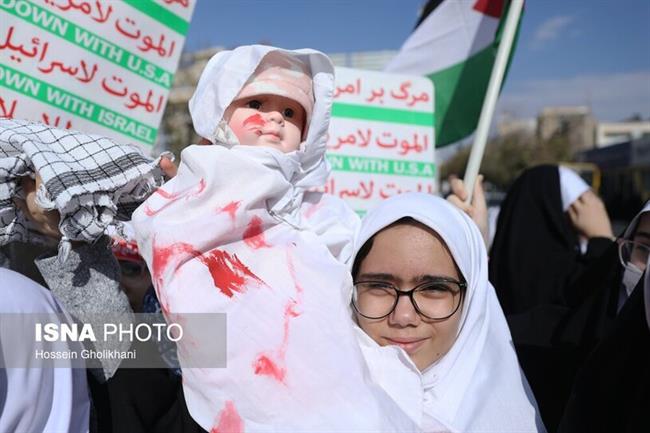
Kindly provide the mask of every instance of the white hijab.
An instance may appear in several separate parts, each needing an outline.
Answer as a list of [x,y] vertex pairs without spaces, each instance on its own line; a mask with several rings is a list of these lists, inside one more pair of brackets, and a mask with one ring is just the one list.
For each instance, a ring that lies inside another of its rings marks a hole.
[[569,208],[582,194],[589,190],[589,187],[583,179],[574,171],[568,167],[558,166],[560,184],[560,188],[563,210],[565,213]]
[[411,217],[435,231],[446,243],[468,286],[463,306],[458,336],[450,351],[421,374],[403,350],[395,346],[380,347],[359,329],[359,340],[373,377],[425,431],[440,431],[440,422],[449,430],[463,432],[535,432],[544,430],[533,395],[519,366],[508,327],[493,287],[488,281],[487,255],[480,231],[467,216],[443,199],[422,193],[409,193],[389,198],[366,215],[355,241],[355,256],[366,241],[388,225],[404,217]]
[[[63,368],[39,368],[26,366],[25,368],[8,368],[0,370],[0,432],[66,432],[75,433],[88,431],[90,405],[87,386],[85,369]],[[43,313],[63,313],[62,309],[49,291],[22,275],[4,268],[0,268],[0,313],[20,314]],[[0,325],[0,344],[0,356],[7,358],[6,352],[10,351],[14,352],[18,349],[24,349],[26,360],[38,349],[46,350],[53,349],[45,342],[25,342],[20,348],[6,342],[13,337],[2,333],[7,330]]]
[[[619,293],[618,306],[619,311],[631,294],[643,274],[643,271],[631,263],[624,267],[623,274],[621,283],[622,287]],[[624,231],[623,239],[632,239],[635,233],[641,217],[645,213],[650,211],[650,201],[647,201],[641,211],[637,214]]]

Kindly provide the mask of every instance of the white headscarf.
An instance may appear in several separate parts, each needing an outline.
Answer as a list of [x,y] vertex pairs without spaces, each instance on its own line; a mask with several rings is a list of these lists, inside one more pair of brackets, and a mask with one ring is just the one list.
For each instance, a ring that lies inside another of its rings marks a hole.
[[563,211],[566,212],[573,203],[584,193],[589,190],[589,186],[586,183],[576,172],[569,168],[560,165],[558,166],[560,183],[560,190],[561,194]]
[[485,432],[535,432],[544,430],[534,399],[517,361],[509,329],[493,288],[488,281],[487,255],[481,235],[475,224],[464,214],[443,199],[422,193],[408,193],[390,198],[368,213],[362,221],[362,226],[355,240],[355,256],[366,241],[388,225],[404,217],[411,217],[435,231],[445,242],[468,284],[457,339],[447,354],[420,374],[403,350],[395,346],[380,347],[359,329],[360,342],[374,380],[386,389],[399,405],[419,423],[424,431],[438,430],[441,422],[450,430],[462,432],[478,431]]
[[[636,286],[642,275],[643,271],[630,262],[624,269],[622,279],[622,287],[619,294],[618,307],[620,309],[629,297]],[[632,239],[639,223],[641,216],[645,213],[650,211],[650,201],[648,201],[641,210],[634,218],[627,227],[624,232],[623,239]]]
[[[90,406],[85,369],[61,368],[39,368],[26,366],[25,368],[8,368],[0,370],[0,432],[88,432],[88,427]],[[22,275],[7,269],[0,268],[0,300],[0,313],[24,314],[37,313],[62,313],[63,311],[49,291]],[[25,359],[29,359],[37,349],[48,350],[47,342],[25,342],[20,348],[7,344],[7,340],[11,340],[11,336],[2,335],[3,327],[0,326],[0,343],[4,341],[5,345],[0,344],[0,356],[6,359],[5,352],[23,349],[25,353]]]

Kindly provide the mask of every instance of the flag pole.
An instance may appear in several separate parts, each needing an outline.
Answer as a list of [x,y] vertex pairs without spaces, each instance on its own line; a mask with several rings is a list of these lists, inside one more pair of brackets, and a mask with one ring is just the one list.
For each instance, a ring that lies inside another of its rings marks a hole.
[[479,120],[472,149],[469,158],[464,179],[464,184],[468,193],[466,203],[470,203],[473,195],[473,186],[476,180],[484,153],[490,127],[499,93],[507,65],[519,21],[523,7],[524,0],[511,0],[510,5],[506,19],[501,41],[499,45],[494,65],[488,85]]

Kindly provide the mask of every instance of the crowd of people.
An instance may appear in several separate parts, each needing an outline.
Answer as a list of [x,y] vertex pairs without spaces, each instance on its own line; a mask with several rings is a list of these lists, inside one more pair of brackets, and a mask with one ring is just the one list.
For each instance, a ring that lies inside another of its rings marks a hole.
[[[226,313],[226,367],[198,366],[209,354],[215,334],[189,325],[175,348],[157,347],[170,368],[132,368],[109,359],[87,373],[79,368],[7,368],[0,370],[0,431],[195,432],[319,431],[516,432],[648,431],[650,402],[650,278],[644,275],[650,249],[650,203],[617,239],[601,200],[572,170],[554,164],[529,168],[515,181],[501,206],[493,242],[488,254],[487,212],[480,177],[469,204],[466,185],[455,178],[449,198],[407,192],[385,200],[361,219],[342,200],[314,190],[324,185],[330,172],[325,153],[334,86],[334,69],[328,57],[314,50],[287,50],[265,46],[247,46],[217,53],[207,64],[190,103],[190,113],[201,143],[184,148],[178,168],[165,155],[151,161],[134,148],[102,138],[14,119],[0,119],[0,271],[3,313],[62,312],[81,322],[94,322],[96,312],[110,312],[128,318],[132,312],[161,312],[171,322],[190,323],[194,314]],[[1,335],[0,353],[34,348],[7,346],[8,336]],[[108,339],[102,347],[128,350],[128,342]]]

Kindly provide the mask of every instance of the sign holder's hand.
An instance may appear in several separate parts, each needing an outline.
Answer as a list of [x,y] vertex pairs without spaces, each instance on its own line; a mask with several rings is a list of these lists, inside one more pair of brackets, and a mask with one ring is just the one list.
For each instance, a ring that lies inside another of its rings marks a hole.
[[[166,155],[162,155],[159,165],[164,174],[167,179],[173,178],[177,174],[178,168],[172,159]],[[174,156],[170,154],[172,157]]]
[[602,237],[614,239],[611,223],[603,202],[593,191],[589,190],[581,195],[569,208],[568,212],[571,222],[578,233],[587,238]]
[[483,188],[483,175],[478,175],[475,183],[472,197],[470,203],[466,203],[468,196],[468,192],[463,181],[455,176],[450,176],[449,181],[452,193],[447,198],[448,201],[466,213],[477,225],[482,235],[487,249],[489,242],[489,229],[487,205]]

